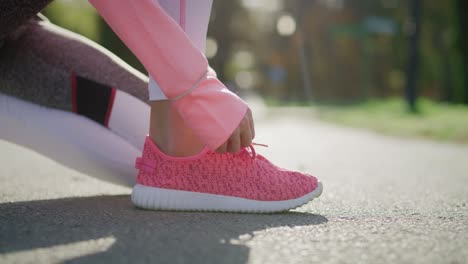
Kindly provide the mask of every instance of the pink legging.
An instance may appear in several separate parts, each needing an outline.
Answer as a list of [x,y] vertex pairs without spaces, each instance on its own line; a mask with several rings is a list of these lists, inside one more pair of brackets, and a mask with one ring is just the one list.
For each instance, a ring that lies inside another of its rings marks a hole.
[[[172,19],[180,25],[194,45],[200,52],[204,53],[206,45],[206,38],[212,3],[212,0],[199,0],[195,1],[177,0],[158,0],[161,6]],[[162,100],[166,100],[167,98],[153,77],[150,76],[149,87],[149,101]]]

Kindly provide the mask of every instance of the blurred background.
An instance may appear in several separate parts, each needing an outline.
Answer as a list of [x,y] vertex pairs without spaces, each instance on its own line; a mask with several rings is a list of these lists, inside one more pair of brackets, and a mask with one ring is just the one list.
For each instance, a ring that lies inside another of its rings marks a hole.
[[[206,55],[221,80],[232,90],[244,96],[259,95],[269,107],[301,107],[313,109],[313,115],[321,119],[357,127],[365,127],[388,134],[421,137],[464,143],[468,143],[468,48],[468,19],[464,15],[468,10],[468,2],[461,0],[274,0],[246,0],[226,1],[214,0],[208,35]],[[99,16],[86,0],[55,0],[43,13],[54,23],[83,35],[101,44],[142,72],[146,72],[144,68]]]

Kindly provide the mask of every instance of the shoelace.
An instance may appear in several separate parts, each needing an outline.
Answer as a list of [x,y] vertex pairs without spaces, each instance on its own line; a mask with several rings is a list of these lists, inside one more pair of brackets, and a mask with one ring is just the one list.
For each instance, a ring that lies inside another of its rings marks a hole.
[[[135,163],[135,168],[141,170],[152,173],[154,171],[156,167],[154,161],[150,160],[141,157],[137,157]],[[269,146],[265,144],[256,143],[253,143],[248,147],[251,151],[247,151],[252,159],[253,160],[255,160],[257,156],[254,146],[258,146],[267,147]]]
[[256,143],[252,143],[249,147],[251,155],[251,158],[254,160],[255,159],[257,155],[255,150],[254,145],[257,146],[268,147],[268,145],[264,144]]

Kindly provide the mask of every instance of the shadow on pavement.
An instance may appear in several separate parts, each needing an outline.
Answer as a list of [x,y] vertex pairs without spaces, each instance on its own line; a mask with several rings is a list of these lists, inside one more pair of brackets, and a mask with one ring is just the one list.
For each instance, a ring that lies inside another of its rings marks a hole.
[[290,227],[322,224],[328,221],[325,217],[308,213],[288,212],[290,213],[261,215],[255,214],[202,213],[178,212],[146,211],[135,208],[131,203],[128,196],[98,196],[83,198],[73,198],[0,204],[0,253],[11,253],[97,239],[112,236],[115,240],[111,247],[105,251],[73,258],[65,263],[247,263],[249,256],[249,248],[244,245],[229,242],[235,240],[240,236],[273,227]]

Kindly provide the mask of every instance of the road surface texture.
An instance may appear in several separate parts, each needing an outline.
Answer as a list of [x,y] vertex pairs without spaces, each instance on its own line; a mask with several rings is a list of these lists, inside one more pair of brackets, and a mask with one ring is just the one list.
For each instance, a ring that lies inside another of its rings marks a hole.
[[132,205],[129,198],[130,189],[111,184],[74,171],[32,151],[0,140],[0,263],[277,263],[468,263],[468,146],[413,139],[402,139],[379,135],[366,131],[341,127],[317,121],[309,111],[289,109],[267,111],[257,123],[257,142],[268,144],[269,148],[257,147],[257,151],[281,166],[308,172],[318,176],[324,184],[324,192],[319,199],[288,213],[262,215],[248,214],[167,212],[138,210]]

